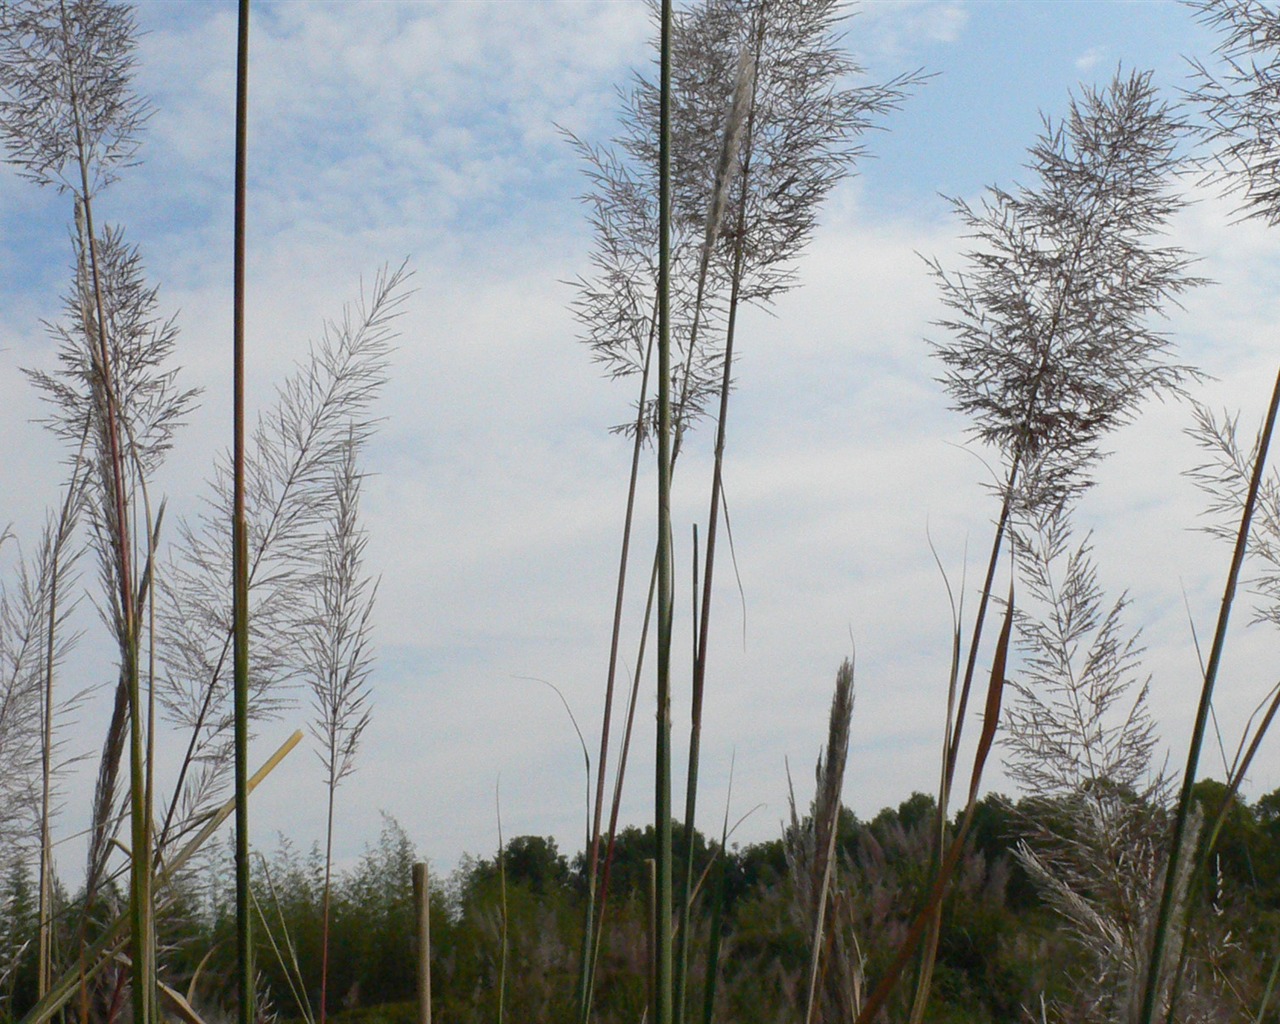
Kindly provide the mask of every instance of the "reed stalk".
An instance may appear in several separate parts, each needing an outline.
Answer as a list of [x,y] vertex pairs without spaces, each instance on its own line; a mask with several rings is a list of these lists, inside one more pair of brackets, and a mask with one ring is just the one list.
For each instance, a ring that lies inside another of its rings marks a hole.
[[[726,797],[725,811],[722,826],[718,872],[712,904],[712,913],[703,996],[702,1024],[709,1024],[713,1022],[724,928],[724,907],[726,899],[729,827],[729,811],[730,797]],[[733,786],[733,765],[731,760],[728,789],[731,795]]]
[[[125,464],[125,423],[116,393],[115,370],[108,333],[102,262],[94,222],[90,162],[77,89],[73,79],[70,91],[81,198],[78,205],[81,252],[88,251],[91,308],[82,313],[96,343],[95,369],[99,379],[102,425],[107,447],[112,508],[111,525],[118,590],[117,629],[122,662],[116,701],[117,712],[127,708],[130,763],[131,878],[130,882],[132,1007],[135,1024],[151,1024],[157,1014],[152,848],[147,784],[148,770],[140,668],[139,597],[134,571],[134,559],[129,524],[130,505]],[[111,813],[110,799],[114,793],[114,765],[119,753],[113,752],[107,766],[110,783],[104,791],[105,802],[100,805],[100,825],[104,836]],[[60,2],[64,34],[69,31],[65,2]],[[86,922],[94,888],[91,883],[86,904]],[[118,752],[118,738],[110,736],[107,744]],[[112,723],[123,723],[124,717],[118,713]]]
[[[635,426],[617,581],[595,788],[594,806],[587,860],[587,900],[579,972],[579,1024],[589,1024],[597,948],[596,931],[597,891],[604,798],[615,686],[619,656],[631,533],[634,521],[640,462],[645,433],[644,422],[649,376],[657,320],[656,315],[651,320],[652,327],[643,365]],[[617,772],[618,779],[609,830],[609,848],[616,832],[617,809],[635,708],[634,698],[630,703],[626,722],[624,747]],[[602,915],[607,878],[599,883],[599,907]],[[640,644],[648,631],[648,613]],[[652,600],[652,585],[648,600]]]
[[[690,731],[685,810],[685,863],[677,904],[679,915],[679,947],[676,962],[675,1009],[677,1022],[684,1022],[692,912],[690,889],[692,881],[699,761],[718,518],[722,500],[723,465],[736,323],[741,296],[746,208],[751,166],[750,149],[756,97],[756,65],[760,56],[765,24],[761,16],[752,44],[740,56],[706,223],[690,352],[692,357],[708,271],[721,233],[728,197],[735,173],[739,182],[733,264],[714,453],[710,505],[707,524],[705,565],[702,577],[701,601],[698,596],[697,549],[695,529],[693,614],[695,618]],[[739,149],[745,153],[739,170]]]
[[[1206,666],[1170,839],[1163,887],[1151,945],[1138,1020],[1139,1024],[1153,1024],[1163,986],[1161,977],[1170,931],[1177,927],[1174,917],[1180,867],[1190,819],[1194,785],[1218,671],[1225,646],[1228,623],[1251,529],[1253,516],[1268,455],[1280,400],[1280,377],[1278,373],[1262,430],[1217,620],[1213,641]],[[1171,1004],[1167,1011],[1171,1020],[1174,1008]]]
[[413,882],[415,913],[416,947],[416,968],[417,1024],[432,1024],[431,978],[430,959],[431,948],[430,939],[430,897],[428,864],[416,862],[413,867]]
[[245,306],[247,182],[247,134],[250,0],[239,0],[238,13],[235,131],[233,350],[233,511],[234,747],[236,863],[236,919],[238,1015],[239,1024],[253,1024],[256,1006],[252,940],[248,766],[249,673],[248,534],[245,512]]
[[[666,225],[665,295],[669,342],[680,349],[679,370],[669,381],[672,392],[668,486],[686,434],[728,379],[720,299],[731,278],[736,284],[730,305],[765,304],[794,283],[789,267],[809,236],[817,207],[860,151],[849,142],[869,125],[869,115],[892,108],[915,77],[906,76],[886,85],[849,89],[842,83],[847,74],[861,71],[834,47],[835,4],[825,0],[794,11],[785,5],[706,0],[668,23],[667,92],[643,79],[628,95],[620,156],[570,138],[590,166],[592,219],[598,238],[593,260],[601,274],[598,282],[584,282],[575,307],[596,356],[618,378],[650,367],[646,338],[658,317],[645,317],[655,264],[652,238]],[[766,24],[778,30],[771,60],[770,110],[762,171],[750,189],[731,187],[744,171],[737,151],[756,98],[755,80]],[[581,1022],[589,1013],[593,949],[599,949],[599,916],[603,914],[609,852],[598,885],[592,883],[578,1000]],[[682,951],[674,958],[674,1014],[683,1014],[688,942],[688,892],[691,880],[686,871],[677,900]],[[702,701],[696,685],[690,735],[692,777],[686,780],[686,819],[694,818]],[[663,147],[678,147],[678,167],[656,205],[652,197],[653,168],[662,164]],[[600,757],[596,823],[587,860],[589,880],[596,880],[606,757]],[[643,386],[634,430],[647,435],[655,430],[655,405]],[[727,257],[720,243],[722,224],[737,222],[740,231]],[[676,94],[676,122],[661,119]],[[606,719],[612,710],[612,672],[606,690]],[[712,495],[712,518],[719,515],[724,498]]]
[[319,1024],[325,1024],[328,1003],[331,897],[336,796],[339,784],[355,770],[355,760],[362,735],[370,719],[368,679],[372,668],[370,633],[377,583],[364,575],[363,560],[366,538],[358,523],[362,476],[357,465],[358,446],[352,428],[333,476],[332,516],[317,564],[320,580],[311,620],[303,632],[306,648],[303,674],[310,689],[316,716],[311,730],[321,745],[320,760],[325,773],[326,813],[321,918],[321,960]]
[[660,61],[659,174],[658,351],[659,355],[657,559],[658,575],[657,727],[656,732],[655,823],[658,846],[655,883],[655,916],[656,938],[654,1010],[654,1024],[672,1024],[673,1007],[671,753],[671,677],[673,609],[673,573],[671,543],[671,464],[672,458],[670,281],[671,205],[671,53],[672,0],[661,0]]
[[500,800],[500,781],[495,787],[495,805],[498,834],[498,853],[497,857],[500,889],[500,946],[498,988],[497,1024],[504,1023],[507,980],[508,948],[508,933],[509,925],[505,857]]

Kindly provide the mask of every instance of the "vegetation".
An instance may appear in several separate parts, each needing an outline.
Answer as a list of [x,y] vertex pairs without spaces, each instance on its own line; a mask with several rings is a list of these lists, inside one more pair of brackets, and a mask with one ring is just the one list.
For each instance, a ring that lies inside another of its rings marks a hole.
[[[1070,1024],[1277,1019],[1280,921],[1280,790],[1249,804],[1238,789],[1280,706],[1280,687],[1257,709],[1224,782],[1199,778],[1199,761],[1237,587],[1251,578],[1261,621],[1280,622],[1280,477],[1266,470],[1280,381],[1255,444],[1240,443],[1236,422],[1197,408],[1193,430],[1207,456],[1194,475],[1232,552],[1185,767],[1177,776],[1158,764],[1139,631],[1126,624],[1126,598],[1107,598],[1075,515],[1111,436],[1152,398],[1186,395],[1201,373],[1178,362],[1160,319],[1193,286],[1192,255],[1163,241],[1195,172],[1244,196],[1243,213],[1277,222],[1274,65],[1280,15],[1248,0],[1197,5],[1225,35],[1223,73],[1205,67],[1189,108],[1174,107],[1141,71],[1081,91],[1030,145],[1031,184],[952,204],[972,246],[959,270],[929,263],[948,312],[933,343],[943,387],[994,470],[994,536],[972,617],[957,597],[937,787],[861,823],[842,804],[856,685],[852,660],[840,665],[811,801],[796,800],[783,836],[743,849],[695,830],[717,536],[729,524],[722,479],[740,311],[785,292],[830,192],[862,156],[862,137],[926,83],[920,72],[869,85],[842,48],[835,0],[666,0],[654,5],[659,71],[623,93],[622,131],[610,146],[571,139],[587,166],[594,245],[574,306],[593,358],[639,388],[625,432],[633,443],[605,703],[584,849],[571,860],[548,838],[521,835],[432,888],[431,1005],[441,1021],[636,1022],[1054,1021]],[[407,271],[388,270],[324,333],[249,436],[243,415],[244,167],[248,2],[241,3],[235,340],[237,425],[231,454],[213,467],[206,504],[168,517],[156,478],[199,394],[179,383],[178,334],[124,229],[103,224],[98,200],[138,156],[149,105],[131,90],[136,28],[129,7],[104,0],[0,2],[0,135],[19,174],[71,198],[71,282],[51,331],[55,364],[29,373],[67,456],[60,501],[0,598],[0,1019],[183,1020],[417,1020],[412,842],[393,820],[353,870],[333,872],[334,815],[370,715],[375,581],[364,568],[360,462],[372,432]],[[304,857],[287,838],[251,872],[248,795],[298,738],[250,779],[244,751],[249,727],[278,713],[293,686],[309,693],[327,798],[324,838]],[[63,758],[60,725],[81,697],[62,679],[82,598],[104,613],[112,710],[101,744],[83,877],[71,888],[54,874],[51,850]],[[671,649],[676,584],[670,512],[677,463],[702,418],[715,418],[704,547],[693,566],[695,643],[685,674]],[[651,446],[657,462],[656,545],[626,715],[613,717],[640,463]],[[619,809],[654,609],[658,684],[654,823],[621,828]],[[671,693],[684,680],[692,697],[683,819],[673,806]],[[155,744],[161,727],[181,735],[184,752],[173,780],[157,780]],[[1021,791],[1016,799],[983,793],[984,770],[998,748]],[[986,678],[976,744],[961,738]],[[234,813],[235,842],[219,847],[215,832]]]
[[[930,1020],[1008,1022],[1039,1011],[1040,999],[1063,1008],[1095,988],[1097,953],[1089,934],[1058,912],[1056,892],[1043,890],[1027,855],[1038,833],[1059,834],[1080,812],[1070,801],[988,795],[980,801],[954,887],[945,905]],[[749,1022],[797,1019],[803,1011],[808,981],[811,928],[788,856],[796,831],[781,838],[727,850],[695,833],[695,871],[724,866],[722,977],[716,990],[716,1019]],[[397,823],[387,819],[380,837],[353,868],[336,876],[330,898],[331,1018],[352,1024],[403,1024],[414,1020],[413,924],[409,872],[419,853]],[[585,851],[569,857],[549,838],[520,835],[504,845],[508,958],[507,1004],[533,1021],[571,1021],[586,890]],[[1212,969],[1231,979],[1233,1014],[1260,996],[1268,967],[1266,930],[1280,924],[1280,802],[1280,791],[1251,802],[1238,801],[1213,850],[1213,885],[1200,897],[1205,912],[1198,941],[1214,954]],[[832,910],[861,934],[901,937],[913,898],[924,879],[936,800],[919,793],[863,822],[843,809],[834,850],[841,880]],[[432,893],[432,977],[434,1012],[441,1021],[491,1022],[496,1016],[503,911],[497,851],[487,857],[466,860]],[[168,981],[184,993],[196,977],[195,1004],[211,1015],[231,1001],[224,981],[234,972],[234,909],[230,850],[224,846],[185,881],[163,933]],[[599,965],[594,1013],[600,1021],[635,1021],[644,1008],[648,861],[657,852],[654,829],[623,828],[617,836],[607,936]],[[290,936],[301,971],[301,993],[314,1007],[321,987],[325,860],[320,843],[303,852],[283,838],[255,875],[256,896],[275,937]],[[4,989],[10,1011],[20,1013],[36,995],[35,882],[29,867],[16,862],[4,873],[5,949],[23,949]],[[303,1018],[282,960],[261,952],[259,982],[282,1021]],[[1207,818],[1222,798],[1223,784],[1206,779],[1197,785],[1197,800]],[[869,947],[864,969],[874,979],[892,946]],[[1106,889],[1081,890],[1102,903]],[[702,963],[695,957],[691,976],[700,980]],[[677,850],[684,846],[680,825],[674,825]],[[269,951],[264,928],[258,940]]]

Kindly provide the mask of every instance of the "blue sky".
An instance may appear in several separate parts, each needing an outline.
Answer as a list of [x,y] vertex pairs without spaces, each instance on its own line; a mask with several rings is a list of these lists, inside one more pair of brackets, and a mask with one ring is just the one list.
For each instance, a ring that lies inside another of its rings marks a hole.
[[[566,851],[581,847],[582,753],[558,699],[529,676],[558,684],[590,740],[598,726],[628,450],[608,432],[630,395],[601,377],[577,338],[566,281],[589,270],[581,167],[556,125],[598,142],[614,133],[615,86],[651,58],[645,5],[626,0],[466,3],[257,3],[253,30],[249,335],[253,406],[260,409],[321,328],[380,266],[408,257],[416,275],[372,449],[366,499],[370,570],[380,574],[374,716],[354,775],[339,792],[340,855],[350,857],[377,834],[379,810],[393,814],[439,867],[495,847],[494,789],[501,778],[504,834],[555,834]],[[921,255],[958,266],[957,228],[940,193],[976,200],[985,184],[1016,184],[1042,114],[1061,116],[1074,88],[1107,81],[1117,66],[1151,69],[1172,100],[1187,83],[1186,54],[1209,60],[1214,40],[1185,7],[1171,3],[961,2],[866,3],[847,26],[847,44],[874,79],[920,68],[937,75],[866,141],[874,158],[832,196],[799,271],[801,288],[744,322],[726,476],[746,608],[722,566],[707,699],[702,828],[718,828],[734,757],[733,817],[760,803],[739,838],[770,838],[785,814],[787,760],[802,793],[820,746],[835,668],[856,645],[858,695],[846,797],[863,816],[933,785],[949,643],[948,605],[928,539],[954,579],[975,574],[993,510],[925,352],[940,308]],[[173,512],[190,514],[229,427],[230,159],[234,4],[141,2],[138,86],[156,106],[139,165],[102,198],[102,209],[140,245],[166,311],[178,313],[183,379],[206,393],[163,477]],[[1131,623],[1145,625],[1153,708],[1175,762],[1189,729],[1198,682],[1187,607],[1202,637],[1210,628],[1226,553],[1194,531],[1200,498],[1181,474],[1195,462],[1186,405],[1157,406],[1120,436],[1079,516],[1093,530],[1103,585],[1132,597]],[[47,366],[53,355],[38,321],[56,314],[68,262],[65,202],[8,174],[0,175],[0,427],[10,453],[0,473],[0,519],[31,539],[56,491],[56,448],[31,421],[40,410],[19,368]],[[1219,284],[1192,294],[1168,324],[1183,357],[1215,376],[1198,396],[1257,421],[1274,366],[1280,237],[1252,224],[1232,225],[1231,205],[1200,189],[1173,232]],[[305,845],[322,834],[323,790],[316,758],[300,751],[264,787],[253,814],[259,843],[281,829]],[[1223,734],[1233,736],[1270,683],[1267,633],[1255,629],[1236,640],[1220,699]],[[676,484],[677,539],[704,513],[708,438],[698,437]],[[648,818],[653,684],[646,680],[626,819]],[[1265,753],[1249,786],[1254,796],[1280,787],[1280,756]],[[86,751],[97,747],[104,705],[92,704],[72,733]],[[257,740],[255,759],[308,714],[304,707]],[[68,797],[66,831],[83,821],[87,781]],[[677,697],[676,734],[683,738],[688,704]],[[103,650],[92,620],[84,650]]]

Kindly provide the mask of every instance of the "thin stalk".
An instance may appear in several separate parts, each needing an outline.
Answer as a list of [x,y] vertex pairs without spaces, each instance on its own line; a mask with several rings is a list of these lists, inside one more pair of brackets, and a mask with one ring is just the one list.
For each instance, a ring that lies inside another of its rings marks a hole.
[[153,768],[154,678],[154,604],[151,600],[151,575],[154,570],[154,553],[158,537],[159,521],[153,528],[148,490],[140,475],[145,511],[148,554],[134,605],[148,607],[150,614],[148,705],[144,713],[141,694],[140,639],[136,629],[132,637],[130,698],[132,881],[134,955],[131,959],[134,989],[134,1016],[137,1024],[159,1020],[159,998],[156,973],[154,859],[152,840],[151,789]]
[[147,560],[141,590],[148,617],[148,646],[146,736],[144,792],[144,833],[145,869],[148,887],[147,908],[150,925],[145,944],[152,959],[147,995],[151,1001],[150,1018],[157,1021],[161,1020],[159,1006],[161,986],[155,971],[157,954],[155,909],[154,782],[156,702],[155,693],[156,645],[154,582],[159,533],[165,506],[163,499],[153,523],[149,494],[145,479],[140,471],[139,476],[144,502],[147,531]]
[[417,944],[416,969],[417,1009],[417,1024],[431,1024],[430,938],[430,899],[428,865],[424,863],[415,863],[412,870]]
[[[644,434],[645,406],[656,325],[656,315],[651,322],[651,329],[643,367],[624,521],[606,685],[590,846],[587,862],[587,905],[579,977],[579,1024],[587,1024],[589,1019],[595,963],[592,951],[595,947],[593,936],[596,929],[596,894],[608,752],[625,595],[626,580]],[[631,720],[629,716],[626,730],[629,736]],[[620,760],[619,779],[625,765]]]
[[[950,725],[951,737],[950,747],[946,755],[944,792],[949,796],[954,783],[955,772],[968,702],[976,669],[976,662],[999,559],[1011,514],[1011,501],[1019,470],[1019,460],[1015,458],[1009,474],[992,544],[987,570],[981,591],[956,712]],[[939,812],[945,817],[946,807],[940,805]]]
[[1172,927],[1177,881],[1199,758],[1207,725],[1217,673],[1222,657],[1231,608],[1246,550],[1258,493],[1267,459],[1280,400],[1280,375],[1278,373],[1260,440],[1218,617],[1214,638],[1206,668],[1172,833],[1161,898],[1147,971],[1139,1024],[1152,1024],[1160,988],[1160,974],[1169,931]]
[[670,375],[670,232],[671,168],[670,164],[672,0],[661,0],[659,167],[659,264],[658,285],[659,307],[658,569],[658,640],[655,810],[658,853],[656,872],[656,939],[654,1013],[655,1024],[672,1024],[672,865],[670,677],[673,616],[673,594],[670,497],[672,453]]
[[[134,552],[133,564],[141,562],[143,570],[133,599],[135,610],[145,609],[148,615],[148,664],[145,724],[141,698],[140,635],[134,632],[132,659],[134,677],[130,684],[132,835],[131,866],[140,914],[134,926],[138,956],[130,959],[131,970],[143,977],[142,1000],[134,1000],[136,1017],[141,1002],[141,1011],[148,1021],[160,1019],[155,926],[155,855],[153,841],[152,799],[154,771],[155,669],[155,614],[153,581],[160,529],[165,509],[164,500],[154,516],[145,473],[137,456],[138,444],[126,417],[121,423],[134,459],[138,486],[142,500],[146,545],[145,560],[139,552]],[[136,541],[139,532],[136,521],[131,534]]]
[[692,658],[692,674],[694,682],[693,703],[691,714],[689,761],[687,771],[683,871],[678,892],[675,897],[675,908],[677,912],[674,990],[674,1012],[678,1023],[685,1019],[689,949],[692,911],[691,891],[695,847],[693,830],[695,817],[698,755],[700,740],[701,708],[700,693],[697,686],[698,642],[697,630],[699,611],[699,552],[697,524],[692,527],[692,572],[691,617],[693,621]]
[[[1190,908],[1190,896],[1198,892],[1207,874],[1213,851],[1230,810],[1235,804],[1239,789],[1263,740],[1280,709],[1280,684],[1277,684],[1263,717],[1245,751],[1228,774],[1224,798],[1210,826],[1204,833],[1208,837],[1201,847],[1187,890]],[[1171,985],[1167,1021],[1172,1024],[1172,1013],[1180,993],[1187,963],[1194,915],[1189,910],[1184,920],[1177,968]]]
[[1258,1012],[1254,1020],[1254,1024],[1263,1024],[1271,998],[1280,979],[1280,951],[1278,951],[1260,1003]]
[[336,763],[336,751],[334,747],[334,738],[331,733],[330,744],[330,775],[327,800],[325,863],[322,899],[321,962],[321,980],[318,1024],[326,1024],[327,988],[329,968],[329,937],[331,898],[331,879],[333,839],[334,806],[337,781],[334,777],[333,767]]
[[[729,836],[729,807],[731,798],[727,795],[723,822],[717,882],[712,905],[712,916],[703,993],[703,1005],[702,1024],[712,1024],[718,976],[719,959],[722,942],[725,895],[727,875],[727,844]],[[734,766],[731,758],[729,777],[729,791],[732,792]]]
[[[98,346],[97,359],[105,406],[105,432],[109,448],[116,527],[113,541],[117,563],[120,608],[121,686],[128,715],[130,742],[130,769],[131,871],[130,900],[132,946],[131,971],[133,990],[133,1017],[136,1024],[150,1024],[156,1015],[155,961],[149,938],[152,930],[152,876],[146,802],[146,775],[140,683],[138,635],[123,454],[120,436],[120,415],[113,381],[98,249],[89,186],[88,158],[81,128],[78,98],[72,87],[72,104],[75,115],[78,159],[84,199],[81,204],[88,243]],[[103,809],[102,827],[106,829],[111,807],[109,801]],[[86,920],[93,895],[91,883],[86,906]],[[64,3],[62,9],[63,23],[68,19]]]
[[645,858],[647,882],[646,892],[647,898],[647,991],[648,1019],[655,1019],[657,1000],[658,924],[657,868],[655,858]]
[[[128,704],[133,738],[131,745],[131,811],[133,839],[131,901],[135,947],[132,972],[135,992],[145,993],[142,999],[134,999],[134,1018],[137,1024],[149,1024],[154,1003],[154,966],[145,945],[148,890],[150,882],[149,865],[140,864],[137,857],[146,855],[140,847],[146,840],[143,813],[136,625],[127,513],[128,507],[119,429],[119,409],[113,381],[97,240],[94,225],[87,142],[75,76],[71,74],[69,83],[76,157],[81,189],[79,206],[87,238],[97,345],[95,356],[102,392],[103,430],[107,438],[115,523],[113,542],[119,579],[121,674],[115,707]],[[81,940],[90,914],[97,881],[96,864],[91,867],[81,931]],[[104,806],[96,810],[104,831],[111,814],[111,796],[115,786],[109,786]],[[64,0],[59,5],[64,39],[71,21]],[[114,716],[112,726],[113,733],[119,716]]]
[[248,60],[250,0],[240,0],[238,12],[234,226],[233,369],[234,410],[233,501],[234,742],[236,813],[236,857],[237,964],[240,1024],[254,1024],[255,999],[252,939],[247,771],[249,680],[248,579],[248,540],[245,510],[245,396],[244,336],[247,155],[247,120]]
[[298,960],[296,944],[290,934],[284,912],[265,858],[258,853],[262,877],[266,880],[267,892],[275,909],[281,935],[279,942],[256,894],[253,897],[253,906],[258,919],[262,925],[262,931],[276,961],[282,969],[293,1000],[301,1015],[304,1024],[315,1024],[305,992],[306,986]]
[[[701,602],[695,601],[695,612],[699,617],[693,668],[689,758],[687,772],[685,819],[686,860],[679,901],[680,922],[676,993],[676,1006],[679,1019],[683,1022],[687,974],[690,905],[689,892],[692,879],[694,831],[701,733],[718,519],[722,502],[723,466],[734,344],[744,262],[745,211],[750,174],[751,141],[755,110],[755,80],[753,76],[745,129],[744,164],[740,177],[738,213],[723,369],[720,390]],[[718,223],[708,233],[708,249],[718,231]],[[757,60],[763,37],[762,28],[756,38]],[[708,259],[703,259],[703,278]],[[731,135],[736,128],[732,123],[728,130]]]
[[[931,842],[929,877],[935,877],[940,867],[947,836],[947,819],[945,809],[949,803],[951,781],[947,769],[951,744],[959,678],[962,638],[960,621],[961,617],[945,573],[943,574],[952,608],[953,627],[952,636],[952,649],[937,806],[938,810]],[[941,932],[941,904],[935,912],[924,941],[917,970],[916,988],[908,1024],[922,1024],[931,988],[934,962],[932,954],[936,952]]]
[[[940,879],[944,870],[943,853],[947,845],[949,799],[953,788],[962,734],[987,612],[1012,509],[1011,504],[1021,465],[1020,451],[1016,451],[1006,481],[986,573],[980,595],[958,700],[956,700],[956,672],[958,664],[960,636],[958,622],[953,642],[953,659],[948,690],[947,718],[944,729],[943,763],[934,833],[930,859],[931,878]],[[916,984],[907,1024],[921,1024],[928,1002],[941,932],[942,902],[940,898],[933,906],[932,915],[921,943],[916,972]],[[1032,397],[1032,410],[1038,391]]]
[[501,930],[498,993],[497,1024],[503,1024],[504,1019],[508,950],[508,912],[504,845],[500,801],[500,781],[495,790],[495,799],[499,845],[498,852],[498,861],[500,888]]
[[829,833],[822,880],[819,891],[811,941],[809,972],[805,1018],[805,1024],[812,1024],[818,1000],[817,993],[821,955],[824,944],[826,910],[835,855],[838,827],[839,803],[835,807],[836,820],[831,823]]
[[639,684],[642,674],[656,591],[658,566],[657,555],[655,551],[637,654],[637,661],[633,676],[621,752],[614,787],[608,832],[600,878],[597,925],[590,963],[586,1012],[590,1014],[595,967],[599,958],[604,916],[607,905],[610,875],[615,845],[626,768],[638,702]]

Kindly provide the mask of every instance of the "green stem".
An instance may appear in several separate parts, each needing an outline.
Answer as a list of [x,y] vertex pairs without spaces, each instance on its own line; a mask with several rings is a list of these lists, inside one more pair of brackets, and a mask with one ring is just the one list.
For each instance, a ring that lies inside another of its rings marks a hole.
[[670,222],[671,180],[670,153],[672,0],[662,0],[661,17],[659,184],[659,397],[658,482],[658,639],[655,808],[658,855],[656,875],[656,936],[654,1012],[655,1024],[672,1024],[672,864],[670,679],[673,614],[670,495],[671,476],[670,313]]
[[233,300],[234,394],[233,614],[234,630],[234,749],[235,761],[237,968],[240,1024],[254,1024],[256,1007],[252,941],[247,768],[248,742],[249,665],[248,594],[248,540],[245,513],[245,386],[244,341],[248,56],[250,0],[240,0],[238,18],[234,227],[234,296]]
[[[615,685],[620,646],[624,599],[639,472],[645,429],[645,407],[656,324],[656,313],[652,320],[642,373],[619,565],[607,676],[590,847],[587,862],[587,901],[579,978],[579,1023],[588,1024],[590,1013],[597,944],[593,936],[598,927],[596,909],[604,794]],[[626,746],[618,768],[619,786],[625,767]],[[602,881],[599,896],[602,914],[605,885]],[[627,722],[627,736],[629,740],[634,701]],[[610,840],[616,823],[616,806],[610,828]]]
[[1153,1021],[1160,989],[1160,975],[1169,931],[1173,924],[1174,907],[1180,864],[1200,753],[1211,707],[1214,687],[1224,648],[1231,608],[1246,550],[1254,511],[1280,402],[1280,375],[1278,373],[1261,437],[1221,604],[1213,642],[1206,667],[1173,828],[1162,893],[1147,971],[1139,1023],[1149,1024]]

